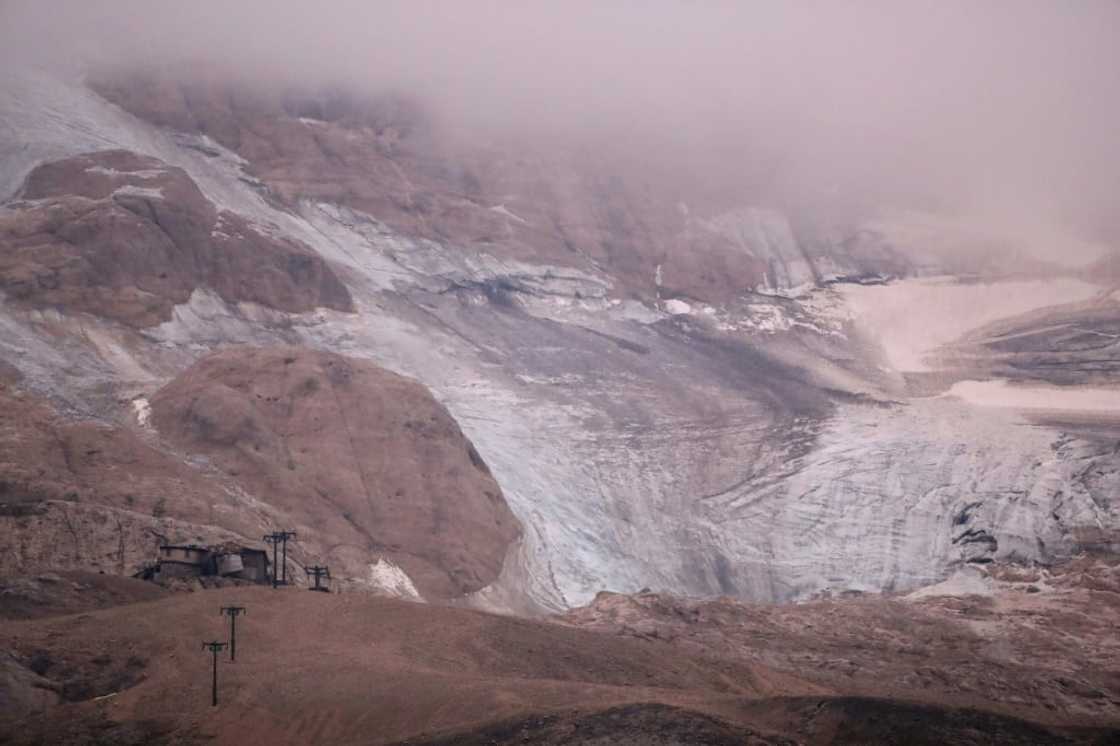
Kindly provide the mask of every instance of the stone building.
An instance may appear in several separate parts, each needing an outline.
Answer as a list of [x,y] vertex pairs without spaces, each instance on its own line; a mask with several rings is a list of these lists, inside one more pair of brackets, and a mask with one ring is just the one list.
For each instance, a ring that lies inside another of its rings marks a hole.
[[136,574],[140,577],[157,582],[167,579],[215,576],[240,579],[266,585],[271,579],[269,558],[265,550],[228,543],[223,545],[203,546],[192,544],[166,544],[159,547],[157,560]]

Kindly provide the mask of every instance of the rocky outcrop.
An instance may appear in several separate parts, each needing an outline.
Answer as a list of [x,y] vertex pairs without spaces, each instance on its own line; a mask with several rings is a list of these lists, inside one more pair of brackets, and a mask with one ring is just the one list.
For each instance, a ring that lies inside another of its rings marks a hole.
[[24,666],[12,653],[5,651],[0,658],[0,713],[7,715],[20,715],[46,709],[61,701],[55,683]]
[[419,384],[368,363],[337,355],[296,348],[232,348],[203,359],[152,398],[152,421],[162,435],[186,451],[203,456],[253,494],[277,508],[302,531],[312,531],[324,553],[322,560],[359,578],[376,574],[381,557],[401,566],[424,597],[446,597],[476,591],[498,577],[507,549],[520,530],[487,466],[447,411]]
[[327,264],[309,248],[290,239],[274,236],[238,215],[215,208],[185,172],[154,159],[114,149],[39,165],[28,175],[18,199],[0,208],[0,288],[10,299],[27,305],[89,312],[141,328],[169,319],[172,306],[186,301],[196,287],[210,288],[228,302],[248,301],[295,313],[323,306],[341,310],[352,308],[349,293]]
[[698,600],[648,592],[631,595],[601,593],[587,606],[567,612],[561,619],[574,626],[649,641],[677,651],[719,651],[724,657],[761,663],[777,671],[794,672],[824,687],[832,687],[846,694],[887,699],[899,698],[989,709],[1023,717],[1075,717],[1086,722],[1114,722],[1120,715],[1120,681],[1111,670],[1120,655],[1120,644],[1106,632],[1120,604],[1115,593],[1096,591],[1116,587],[1115,561],[1081,559],[1053,569],[1024,571],[996,564],[967,592],[960,588],[945,588],[940,594],[920,592],[908,597],[852,594],[793,605],[746,604],[729,598]]

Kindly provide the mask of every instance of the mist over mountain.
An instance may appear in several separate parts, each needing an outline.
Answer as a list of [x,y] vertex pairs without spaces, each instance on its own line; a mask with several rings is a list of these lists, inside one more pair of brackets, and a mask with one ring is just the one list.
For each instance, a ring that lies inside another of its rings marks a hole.
[[[519,743],[1108,743],[1120,728],[1120,649],[1114,622],[1120,595],[1120,144],[1120,6],[1113,2],[570,2],[149,2],[0,4],[0,641],[0,741],[80,743]],[[197,642],[224,634],[210,606],[249,605],[236,665],[222,663],[222,706],[210,708],[211,669]]]
[[860,217],[886,209],[938,209],[1020,239],[1033,238],[1046,256],[1065,256],[1064,242],[1114,249],[1118,230],[1110,196],[1120,187],[1120,155],[1113,134],[1120,123],[1117,32],[1120,10],[1105,0],[1064,7],[1044,1],[922,4],[862,2],[820,6],[802,3],[699,3],[658,0],[639,4],[566,3],[562,4],[335,2],[320,6],[294,2],[118,3],[111,9],[85,3],[8,3],[5,9],[4,55],[52,65],[195,69],[277,88],[333,86],[357,94],[407,93],[437,116],[445,138],[479,142],[550,138],[648,164],[776,206],[857,211]]

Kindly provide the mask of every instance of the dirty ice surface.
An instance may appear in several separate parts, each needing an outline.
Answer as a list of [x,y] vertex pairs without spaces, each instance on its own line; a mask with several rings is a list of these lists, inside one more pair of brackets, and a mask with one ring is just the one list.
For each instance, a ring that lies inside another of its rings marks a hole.
[[968,332],[998,320],[1015,316],[1039,308],[1088,300],[1101,292],[1101,288],[1090,283],[1070,278],[1035,280],[986,282],[966,282],[950,277],[906,279],[886,285],[843,285],[838,287],[846,300],[853,322],[879,344],[890,366],[899,372],[918,372],[931,370],[929,357],[935,350],[960,338]]
[[1120,412],[1120,389],[1046,386],[1018,386],[1001,379],[986,381],[969,380],[956,382],[945,394],[981,406],[1026,409],[1045,409],[1094,412]]

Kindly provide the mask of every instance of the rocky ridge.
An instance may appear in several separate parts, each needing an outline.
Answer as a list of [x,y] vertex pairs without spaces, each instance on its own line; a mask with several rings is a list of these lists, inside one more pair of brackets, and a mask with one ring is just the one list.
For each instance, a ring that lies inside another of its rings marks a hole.
[[305,202],[334,204],[377,218],[399,236],[445,243],[515,261],[562,266],[612,277],[619,297],[683,297],[723,303],[748,289],[777,294],[799,294],[818,284],[844,277],[896,276],[912,270],[915,263],[872,232],[845,234],[844,228],[796,221],[779,209],[739,206],[731,184],[719,195],[706,184],[691,179],[687,170],[670,169],[596,145],[556,144],[547,149],[507,138],[502,148],[458,143],[434,114],[416,101],[396,96],[360,96],[338,91],[325,93],[231,79],[214,71],[187,77],[154,70],[144,73],[112,71],[92,77],[92,88],[133,115],[159,126],[206,137],[244,158],[247,172],[290,210]]
[[316,253],[295,241],[266,234],[235,213],[215,209],[183,170],[128,151],[109,150],[41,164],[29,173],[16,200],[8,202],[0,213],[0,288],[11,301],[27,305],[87,312],[142,328],[169,319],[172,307],[185,302],[196,287],[206,286],[228,302],[250,301],[293,313],[321,306],[350,311],[352,304],[347,290]]

